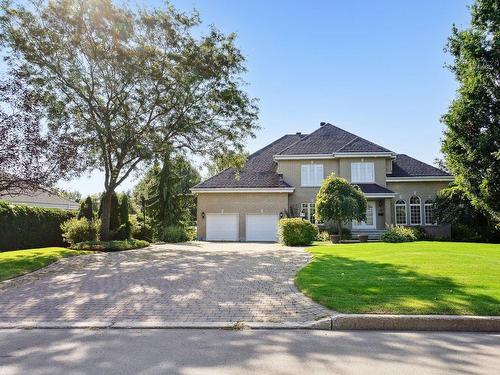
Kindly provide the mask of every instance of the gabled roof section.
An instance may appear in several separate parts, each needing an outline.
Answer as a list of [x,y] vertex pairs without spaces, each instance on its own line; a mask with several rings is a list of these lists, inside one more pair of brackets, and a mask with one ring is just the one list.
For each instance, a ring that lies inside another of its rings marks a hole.
[[282,137],[249,156],[244,168],[240,171],[234,168],[230,168],[204,181],[193,187],[193,189],[235,188],[233,189],[248,188],[290,188],[291,186],[282,180],[282,176],[275,172],[276,165],[273,156],[284,148],[298,141],[306,135],[295,134],[293,135],[286,135]]
[[304,155],[344,153],[356,152],[363,153],[388,152],[392,152],[385,148],[331,124],[328,123],[323,125],[317,130],[281,151],[277,155]]
[[374,183],[357,183],[353,185],[355,185],[359,186],[359,187],[363,193],[368,194],[394,194],[394,192],[386,188]]
[[420,161],[409,156],[405,154],[397,154],[395,159],[393,161],[392,169],[392,173],[387,175],[387,177],[400,177],[404,178],[409,177],[452,177],[450,174],[440,169]]

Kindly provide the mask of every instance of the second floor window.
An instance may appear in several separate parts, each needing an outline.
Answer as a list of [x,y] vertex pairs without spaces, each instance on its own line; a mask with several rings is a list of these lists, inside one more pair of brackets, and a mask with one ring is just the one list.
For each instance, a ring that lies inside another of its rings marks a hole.
[[368,183],[375,182],[374,163],[356,162],[351,164],[351,182],[356,183]]
[[308,187],[320,187],[324,177],[323,172],[323,164],[308,164],[301,166],[301,186]]

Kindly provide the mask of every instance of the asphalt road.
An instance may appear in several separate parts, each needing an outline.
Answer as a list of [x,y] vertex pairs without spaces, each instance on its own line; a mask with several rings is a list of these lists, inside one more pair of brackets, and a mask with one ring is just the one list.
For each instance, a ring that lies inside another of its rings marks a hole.
[[498,374],[500,367],[500,334],[447,333],[357,332],[307,331],[291,330],[247,330],[239,331],[186,329],[182,330],[120,330],[116,329],[96,330],[82,330],[47,329],[43,330],[0,330],[0,375],[25,374],[35,375],[42,374],[174,374],[199,375],[218,374],[384,374]]

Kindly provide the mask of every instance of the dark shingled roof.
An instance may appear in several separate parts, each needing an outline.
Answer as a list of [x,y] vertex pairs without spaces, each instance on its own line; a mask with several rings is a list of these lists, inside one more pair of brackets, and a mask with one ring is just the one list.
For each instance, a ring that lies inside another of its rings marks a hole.
[[411,157],[405,154],[397,154],[392,166],[392,173],[387,175],[387,177],[408,177],[431,176],[451,176],[450,174],[433,166],[427,164]]
[[365,183],[367,184],[361,183],[354,184],[358,186],[359,186],[362,192],[366,194],[379,194],[377,193],[384,194],[393,194],[394,192],[386,188],[374,183]]
[[358,136],[337,127],[331,124],[325,124],[309,135],[278,153],[284,155],[320,154],[332,154],[338,152],[391,152],[390,150],[375,144]]
[[[373,152],[391,152],[391,151],[337,127],[330,124],[325,124],[317,130],[308,135],[297,134],[284,136],[249,156],[245,166],[240,172],[231,167],[199,184],[193,188],[277,188],[290,187],[276,171],[276,163],[273,158],[274,155],[327,154],[350,152],[368,153]],[[393,162],[393,173],[386,175],[390,177],[450,176],[448,173],[403,154],[398,154]],[[364,193],[392,193],[392,191],[375,184],[358,184]]]
[[273,159],[273,156],[286,147],[298,141],[306,135],[296,134],[294,135],[286,135],[282,137],[258,151],[249,156],[245,166],[240,172],[233,168],[229,168],[193,187],[196,188],[269,188],[292,187],[284,181],[281,176],[275,172],[276,163]]

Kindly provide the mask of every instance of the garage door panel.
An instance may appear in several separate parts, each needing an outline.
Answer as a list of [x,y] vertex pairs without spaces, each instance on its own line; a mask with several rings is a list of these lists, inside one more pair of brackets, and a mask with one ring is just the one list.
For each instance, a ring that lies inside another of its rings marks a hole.
[[246,214],[246,241],[271,241],[275,242],[278,238],[278,228],[279,214]]
[[206,236],[208,241],[239,241],[239,214],[206,214]]

